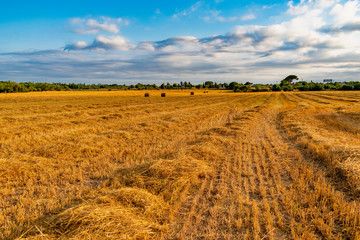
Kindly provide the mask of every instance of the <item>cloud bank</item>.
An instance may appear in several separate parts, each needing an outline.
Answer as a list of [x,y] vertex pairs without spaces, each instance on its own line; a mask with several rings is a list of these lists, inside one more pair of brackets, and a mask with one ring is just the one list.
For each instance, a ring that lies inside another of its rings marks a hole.
[[[228,81],[273,83],[287,75],[294,74],[298,75],[305,80],[321,80],[326,77],[341,80],[359,80],[360,66],[359,62],[360,48],[360,4],[358,0],[349,1],[331,0],[302,0],[298,5],[292,1],[288,2],[288,8],[278,23],[267,25],[241,25],[235,26],[226,33],[200,38],[193,36],[178,36],[157,41],[142,41],[136,44],[131,42],[119,34],[119,30],[115,22],[120,20],[104,18],[102,22],[91,19],[73,19],[75,25],[81,26],[79,33],[84,34],[105,32],[111,35],[97,35],[92,42],[80,40],[64,47],[65,51],[59,50],[38,54],[36,52],[0,54],[0,75],[12,78],[16,77],[31,78],[31,76],[50,77],[70,82],[75,81],[104,82],[141,82],[158,83],[185,80],[195,83],[210,80],[221,82]],[[193,13],[203,2],[199,2],[189,8],[178,12],[176,17],[184,16]],[[249,15],[243,20],[249,20],[254,17]]]

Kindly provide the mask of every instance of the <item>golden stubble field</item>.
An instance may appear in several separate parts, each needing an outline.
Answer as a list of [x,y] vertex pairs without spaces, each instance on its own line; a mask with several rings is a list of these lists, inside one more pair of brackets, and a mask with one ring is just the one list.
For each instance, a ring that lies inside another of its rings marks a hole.
[[57,92],[0,94],[0,239],[360,239],[360,92],[319,92],[235,93],[216,91],[195,91],[195,96],[190,96],[190,91],[168,91],[165,98],[160,98],[160,91],[150,91],[150,97],[145,99],[143,91],[110,91],[106,92]]

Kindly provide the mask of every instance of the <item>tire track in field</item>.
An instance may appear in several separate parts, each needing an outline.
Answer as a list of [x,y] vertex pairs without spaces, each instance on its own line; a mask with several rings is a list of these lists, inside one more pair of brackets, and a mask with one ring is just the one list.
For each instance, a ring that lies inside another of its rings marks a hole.
[[[318,239],[357,238],[358,231],[354,227],[359,225],[357,205],[350,204],[343,199],[341,192],[336,192],[319,171],[306,163],[302,154],[290,142],[284,141],[276,122],[280,113],[284,110],[288,111],[295,106],[292,102],[287,102],[286,96],[277,94],[257,107],[247,110],[245,116],[240,113],[226,126],[228,130],[212,134],[210,139],[203,144],[212,144],[218,146],[216,150],[222,152],[222,157],[210,159],[216,171],[215,175],[209,177],[196,194],[189,196],[182,206],[192,210],[183,212],[175,217],[170,228],[169,234],[166,239],[295,239]],[[281,107],[271,108],[274,102],[282,103]],[[346,220],[349,216],[355,222],[351,223]],[[222,144],[215,141],[222,138]],[[334,209],[334,205],[344,207]],[[347,213],[351,215],[344,218]],[[321,213],[316,209],[322,209]],[[352,206],[347,208],[343,206]]]
[[[359,128],[354,121],[342,116],[346,114],[346,111],[338,113],[335,107],[321,111],[318,110],[318,105],[314,103],[304,106],[298,105],[280,114],[279,115],[278,127],[283,129],[282,135],[288,138],[292,144],[294,144],[304,156],[309,159],[311,163],[326,172],[329,180],[335,187],[346,195],[349,200],[359,195],[359,190],[357,187],[359,181],[358,177],[360,173],[358,170],[360,153],[358,135]],[[348,103],[348,106],[344,105],[346,110],[349,107],[357,107],[352,103]],[[293,100],[293,94],[287,94],[288,98]]]
[[[241,156],[233,152],[235,147],[239,151],[243,146],[238,144],[239,136],[237,133],[242,131],[241,127],[247,121],[251,121],[252,116],[261,110],[261,106],[268,101],[268,99],[250,109],[246,109],[243,117],[241,113],[229,121],[224,128],[208,132],[209,139],[201,144],[208,145],[217,146],[217,152],[224,153],[216,159],[208,159],[216,171],[214,175],[209,177],[206,184],[204,183],[195,196],[188,196],[188,200],[184,202],[182,210],[178,213],[177,218],[170,231],[169,239],[199,238],[210,239],[224,239],[238,237],[242,236],[239,228],[241,224],[240,214],[238,210],[240,204],[237,200],[241,192],[241,183],[239,180],[239,166],[244,163],[240,160]],[[259,171],[259,176],[261,170],[259,166],[247,165],[248,169],[252,171],[249,181],[250,188],[252,189],[251,198],[254,198],[259,184],[254,172]],[[249,154],[246,158],[252,159],[246,163],[249,164],[256,158],[252,155],[251,150],[246,149]]]
[[[196,131],[205,132],[209,129],[215,129],[219,126],[223,126],[234,115],[230,109],[229,105],[237,105],[241,108],[245,108],[257,101],[262,101],[263,95],[246,95],[245,97],[237,96],[224,97],[224,99],[228,98],[228,101],[216,102],[209,102],[206,108],[197,106],[183,109],[177,109],[170,114],[175,117],[172,122],[167,119],[161,120],[162,116],[155,116],[151,120],[144,123],[142,118],[137,118],[133,119],[138,122],[133,123],[128,127],[133,139],[137,139],[137,129],[133,128],[133,124],[146,124],[145,126],[141,126],[143,135],[139,135],[137,141],[131,141],[126,145],[121,145],[131,154],[128,159],[119,153],[114,155],[126,160],[126,166],[117,164],[116,161],[110,162],[103,158],[93,155],[88,156],[92,161],[90,165],[92,171],[82,172],[82,182],[75,181],[75,183],[71,182],[70,185],[73,186],[73,190],[67,192],[66,196],[73,208],[74,206],[71,200],[73,195],[78,196],[93,190],[92,187],[97,188],[101,187],[102,183],[117,173],[122,168],[129,168],[129,171],[137,166],[145,165],[150,162],[154,164],[160,159],[175,159],[180,155],[184,147],[184,143],[192,140]],[[64,175],[59,168],[59,176],[54,171],[47,184],[51,184],[56,196],[60,188],[56,185],[60,177],[62,184],[66,183],[66,177],[69,171]],[[91,177],[97,165],[96,159],[101,159],[99,169],[102,175],[95,177]],[[112,129],[116,128],[116,123],[113,125],[108,125],[100,130],[103,134],[106,128]],[[62,165],[64,170],[69,168],[65,166],[70,164],[72,170],[74,162],[68,161]],[[83,186],[80,192],[78,188],[90,180],[91,183],[87,187]],[[11,202],[15,200],[16,195],[7,201]],[[26,197],[26,188],[24,192],[19,193]],[[116,144],[116,138],[113,138],[112,144]],[[69,207],[69,205],[64,205],[63,210]],[[59,207],[50,211],[59,211]],[[156,126],[164,125],[158,130]],[[54,160],[50,154],[49,160]],[[144,131],[144,127],[148,128],[148,131]],[[164,135],[157,135],[160,131]],[[162,151],[164,152],[157,151],[157,147]],[[187,187],[193,187],[190,183]],[[78,131],[77,136],[81,136]],[[41,174],[40,170],[37,174]],[[91,174],[89,178],[87,174]],[[106,166],[104,160],[106,160]]]
[[360,101],[355,99],[343,96],[341,97],[339,96],[335,97],[330,95],[326,93],[320,92],[316,93],[306,93],[309,95],[315,96],[317,97],[326,99],[334,102],[341,103],[347,102],[348,103],[356,103]]

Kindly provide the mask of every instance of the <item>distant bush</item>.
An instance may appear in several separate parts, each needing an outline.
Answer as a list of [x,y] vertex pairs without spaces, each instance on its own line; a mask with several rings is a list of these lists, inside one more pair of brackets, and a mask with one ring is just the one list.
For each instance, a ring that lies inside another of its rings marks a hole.
[[354,88],[354,86],[349,84],[346,84],[342,86],[342,90],[353,90]]
[[293,86],[291,85],[283,85],[282,88],[283,91],[293,91]]

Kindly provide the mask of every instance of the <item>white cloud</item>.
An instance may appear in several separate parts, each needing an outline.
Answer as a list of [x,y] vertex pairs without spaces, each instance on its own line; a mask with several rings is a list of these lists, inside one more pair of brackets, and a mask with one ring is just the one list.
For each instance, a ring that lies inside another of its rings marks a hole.
[[111,49],[127,51],[133,49],[134,47],[133,45],[129,44],[125,38],[121,36],[112,36],[108,37],[102,36],[98,36],[94,41],[89,47],[95,49],[106,49],[104,50]]
[[179,11],[175,13],[174,13],[172,17],[174,18],[178,18],[183,16],[187,16],[193,13],[199,9],[203,4],[203,2],[201,1],[199,1],[197,2],[189,7],[190,8],[184,9],[186,10]]
[[212,22],[210,21],[213,20],[220,22],[232,22],[241,20],[242,21],[247,21],[256,19],[255,15],[253,14],[248,14],[240,17],[236,16],[231,16],[227,17],[221,16],[221,14],[222,12],[218,10],[213,10],[209,12],[209,14],[210,16],[203,17],[204,21],[208,22]]
[[336,3],[340,1],[341,0],[318,0],[316,1],[315,2],[315,6],[321,8],[327,8],[332,6]]
[[245,21],[250,20],[254,20],[256,18],[254,14],[247,14],[249,15],[245,15],[241,17],[241,20]]
[[72,24],[74,28],[73,32],[80,34],[96,34],[100,32],[106,32],[115,34],[119,33],[119,26],[122,25],[128,25],[130,21],[119,18],[111,18],[102,16],[97,19],[89,18],[74,18],[70,19],[70,23]]
[[359,10],[360,10],[360,6],[359,1],[355,0],[356,1],[349,1],[344,4],[345,5],[340,4],[336,4],[332,9],[330,13],[331,15],[335,17],[335,20],[337,24],[347,23],[352,22],[360,21]]
[[82,49],[87,47],[88,45],[89,44],[84,41],[77,41],[79,42],[75,42],[73,45],[74,48],[78,49]]
[[289,1],[288,4],[289,9],[288,9],[287,13],[295,15],[299,15],[304,13],[308,11],[309,10],[309,6],[303,3],[306,1],[302,0],[301,1],[301,3],[297,5],[294,6],[294,2],[293,1]]
[[287,11],[288,14],[296,15],[300,15],[304,14],[309,11],[317,9],[324,10],[332,6],[341,0],[301,0],[299,4],[295,5],[294,6],[294,1],[289,1],[288,4],[289,9]]
[[97,51],[112,50],[118,50],[127,51],[135,48],[135,46],[129,43],[128,42],[124,37],[120,36],[111,36],[107,37],[103,36],[97,36],[94,41],[90,44],[83,41],[79,41],[73,44],[67,45],[64,50],[93,50]]
[[148,41],[142,41],[144,42],[140,42],[137,46],[137,49],[141,50],[154,51],[155,51],[155,47],[152,42]]
[[244,19],[241,17],[230,17],[216,16],[215,19],[216,20],[220,22],[231,22],[236,21],[241,19],[242,20]]

